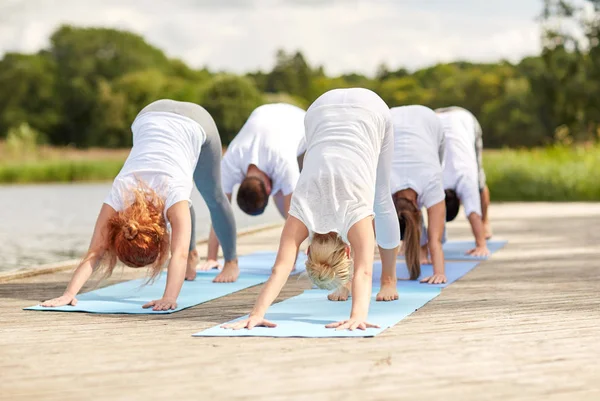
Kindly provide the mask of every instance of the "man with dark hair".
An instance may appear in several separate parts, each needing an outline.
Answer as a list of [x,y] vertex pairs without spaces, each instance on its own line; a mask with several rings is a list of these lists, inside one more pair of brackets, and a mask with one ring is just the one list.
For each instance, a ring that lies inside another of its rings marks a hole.
[[[263,105],[254,110],[240,131],[230,144],[223,158],[221,173],[223,190],[231,202],[234,187],[239,184],[236,201],[240,209],[245,213],[252,216],[262,215],[268,205],[269,197],[273,196],[274,202],[282,217],[287,218],[291,202],[291,198],[300,174],[300,160],[306,149],[304,126],[305,111],[293,105],[281,103]],[[219,242],[212,228],[209,236],[207,261],[200,270],[208,270],[219,266],[217,261]]]
[[491,237],[491,227],[488,214],[490,198],[482,163],[482,156],[483,144],[481,127],[474,115],[465,109],[458,107],[451,107],[436,110],[443,126],[445,137],[445,160],[443,174],[444,186],[446,197],[446,222],[456,219],[462,202],[476,241],[476,247],[467,253],[474,256],[489,256],[486,240]]

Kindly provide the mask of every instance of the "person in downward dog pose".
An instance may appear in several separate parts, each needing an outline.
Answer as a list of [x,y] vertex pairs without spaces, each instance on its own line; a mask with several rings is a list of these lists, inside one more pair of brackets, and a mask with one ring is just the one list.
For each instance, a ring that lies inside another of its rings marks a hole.
[[142,307],[157,310],[168,310],[177,308],[177,299],[185,279],[192,280],[196,277],[197,252],[195,246],[195,216],[190,198],[194,181],[208,207],[217,235],[223,245],[226,263],[222,272],[215,278],[214,282],[233,282],[239,274],[236,253],[236,226],[231,206],[221,189],[220,166],[222,150],[221,141],[214,121],[205,109],[195,104],[162,99],[146,106],[137,116],[132,126],[133,147],[122,169],[114,181],[110,192],[101,208],[87,254],[77,268],[63,296],[43,302],[41,306],[52,307],[77,304],[76,295],[95,270],[104,269],[106,277],[110,276],[118,260],[132,268],[150,267],[150,280],[158,276],[170,253],[171,257],[167,270],[167,283],[162,299],[149,301]]
[[[391,186],[392,195],[400,223],[401,237],[403,241],[402,248],[404,252],[411,280],[416,280],[421,274],[420,264],[430,262],[429,253],[433,262],[434,275],[421,279],[421,282],[432,284],[441,284],[446,282],[444,256],[442,247],[445,225],[445,196],[442,179],[442,167],[444,155],[444,134],[441,122],[434,111],[424,106],[413,105],[392,108],[391,113],[394,129],[394,155],[392,163]],[[428,211],[428,228],[425,227],[421,211],[424,206]]]
[[466,215],[470,223],[476,244],[475,248],[468,251],[468,255],[483,257],[489,255],[486,240],[491,238],[492,233],[488,213],[490,201],[490,194],[486,183],[486,179],[482,161],[483,145],[481,128],[475,116],[465,109],[458,107],[451,107],[435,110],[442,122],[445,135],[445,160],[443,172],[444,185],[446,196],[446,222],[454,220],[458,214],[461,202],[464,207]]
[[[234,186],[240,184],[237,195],[237,204],[244,213],[254,216],[262,214],[267,206],[270,196],[272,196],[279,211],[283,218],[287,218],[293,192],[299,177],[299,161],[306,149],[304,126],[305,111],[293,105],[282,103],[261,105],[253,111],[244,125],[228,147],[222,162],[222,184],[226,195],[231,202]],[[199,269],[208,270],[219,266],[217,261],[219,242],[215,232],[211,229],[208,245],[207,262]]]
[[[264,319],[267,309],[277,297],[292,271],[298,249],[306,238],[310,239],[306,269],[308,277],[320,288],[336,290],[338,299],[347,299],[348,294],[338,295],[351,285],[352,295],[351,314],[347,320],[330,323],[326,327],[340,329],[364,329],[377,326],[367,322],[372,286],[372,276],[375,240],[375,233],[382,262],[381,288],[376,300],[387,301],[398,299],[396,284],[396,260],[400,239],[399,224],[392,200],[389,186],[393,148],[393,128],[389,108],[379,96],[366,88],[334,89],[322,95],[310,106],[305,119],[307,147],[304,166],[293,196],[289,214],[284,226],[273,271],[248,318],[222,327],[238,329],[260,326],[275,327],[273,323]],[[373,226],[373,216],[375,216],[375,232]]]

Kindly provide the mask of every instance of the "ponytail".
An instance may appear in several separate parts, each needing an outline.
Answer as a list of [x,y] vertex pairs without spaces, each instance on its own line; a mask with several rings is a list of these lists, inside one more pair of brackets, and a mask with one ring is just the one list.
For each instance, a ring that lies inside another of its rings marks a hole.
[[410,280],[415,280],[421,275],[420,256],[421,226],[421,214],[418,208],[412,202],[405,198],[395,196],[394,201],[396,210],[401,223],[404,229],[403,239],[405,244],[405,259],[410,275]]

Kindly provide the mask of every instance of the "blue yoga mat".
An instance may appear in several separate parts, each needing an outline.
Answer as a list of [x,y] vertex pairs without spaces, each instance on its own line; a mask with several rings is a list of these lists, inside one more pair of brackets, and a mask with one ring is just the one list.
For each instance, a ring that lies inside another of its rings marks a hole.
[[[66,306],[51,308],[37,306],[26,308],[24,310],[74,312],[84,312],[104,314],[164,314],[176,312],[266,282],[269,278],[276,254],[272,252],[263,252],[255,254],[247,255],[238,258],[241,273],[236,283],[211,283],[219,271],[199,272],[195,281],[185,281],[177,301],[179,308],[169,311],[152,311],[152,309],[143,309],[142,306],[149,301],[162,298],[166,282],[166,275],[165,271],[152,285],[142,286],[146,279],[131,280],[106,287],[77,296],[78,302],[76,306]],[[300,254],[296,264],[296,273],[304,271],[305,255]]]
[[[375,297],[379,289],[379,282],[381,275],[381,262],[377,260],[374,264],[373,275],[374,286],[369,315],[369,322],[380,325],[381,329],[369,329],[365,331],[338,331],[324,328],[325,324],[349,318],[351,301],[343,302],[333,302],[326,299],[329,291],[317,290],[309,290],[298,296],[288,299],[269,308],[266,318],[277,324],[277,328],[257,328],[250,330],[245,329],[236,331],[223,329],[219,325],[193,335],[197,337],[242,337],[246,336],[265,337],[371,337],[394,325],[431,300],[438,296],[443,288],[462,277],[478,265],[480,261],[445,262],[447,283],[438,285],[422,284],[418,281],[405,280],[410,277],[405,262],[397,262],[397,275],[399,279],[397,286],[400,300],[391,302],[376,302]],[[421,278],[431,275],[433,271],[433,265],[423,265]]]
[[[445,261],[445,270],[447,281],[447,283],[437,285],[425,284],[421,284],[420,280],[433,274],[433,265],[421,265],[421,275],[417,281],[408,280],[409,276],[409,272],[404,261],[398,261],[396,266],[397,266],[398,288],[400,292],[407,288],[421,288],[424,286],[444,288],[462,277],[477,266],[481,262],[477,261]],[[373,276],[374,285],[378,285],[381,275],[381,262],[377,261],[374,265]]]
[[[366,330],[340,331],[325,328],[326,324],[347,319],[350,313],[351,301],[343,302],[332,302],[327,300],[328,291],[318,290],[309,290],[300,295],[274,305],[270,308],[265,318],[277,324],[277,328],[270,328],[258,327],[251,330],[244,329],[235,331],[220,328],[221,324],[192,335],[196,337],[309,337],[317,338],[332,337],[372,337],[393,326],[440,294],[441,289],[433,287],[424,287],[416,289],[407,287],[400,290],[400,300],[391,302],[376,302],[375,297],[378,289],[374,287],[369,313],[369,322],[381,326],[377,329],[371,328]],[[237,320],[247,318],[245,316]]]
[[[474,241],[448,241],[443,246],[445,260],[484,260],[489,259],[486,257],[474,257],[465,254],[476,246]],[[486,242],[491,254],[493,254],[501,249],[506,245],[507,241],[503,240],[490,240]]]

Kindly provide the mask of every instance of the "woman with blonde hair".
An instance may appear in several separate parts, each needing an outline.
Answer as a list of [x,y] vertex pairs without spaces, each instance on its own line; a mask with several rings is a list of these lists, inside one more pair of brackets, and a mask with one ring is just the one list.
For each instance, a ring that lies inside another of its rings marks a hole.
[[[389,108],[379,96],[366,88],[334,89],[319,97],[308,110],[305,119],[307,149],[301,174],[292,198],[291,208],[282,233],[277,256],[272,274],[260,295],[249,318],[223,327],[237,329],[261,326],[274,327],[274,324],[264,319],[266,311],[279,294],[292,271],[298,249],[306,238],[310,239],[306,268],[308,276],[314,284],[320,288],[336,290],[330,299],[347,300],[350,287],[352,291],[352,307],[349,319],[328,324],[329,328],[354,330],[377,326],[367,322],[372,286],[372,276],[375,240],[376,235],[382,262],[381,289],[377,296],[378,301],[398,300],[396,285],[396,260],[400,239],[399,226],[390,192],[390,174],[393,151],[393,129]],[[375,219],[375,233],[373,227],[373,215]]]
[[163,297],[149,302],[142,307],[159,311],[176,309],[178,296],[185,279],[195,279],[198,256],[195,245],[195,216],[190,197],[195,183],[208,207],[216,233],[222,245],[226,262],[222,272],[215,278],[214,282],[233,282],[239,274],[236,253],[236,228],[232,209],[221,187],[220,166],[222,151],[221,141],[214,120],[204,108],[195,104],[170,100],[159,100],[145,107],[137,116],[132,126],[133,147],[121,171],[115,179],[100,211],[87,254],[76,270],[67,288],[62,296],[43,302],[41,306],[52,307],[77,304],[76,295],[95,270],[104,270],[104,277],[110,276],[118,260],[132,268],[149,267],[150,281],[159,275],[170,253],[171,257],[167,269],[167,282]]
[[[411,280],[416,280],[421,274],[421,263],[429,263],[429,253],[433,262],[433,275],[423,278],[421,282],[432,284],[442,284],[446,282],[443,248],[446,210],[442,170],[444,155],[444,133],[441,121],[434,111],[424,106],[413,105],[392,108],[391,113],[394,126],[394,153],[391,178],[391,192],[400,223],[402,246]],[[428,228],[423,224],[422,208],[426,208],[428,216]]]

